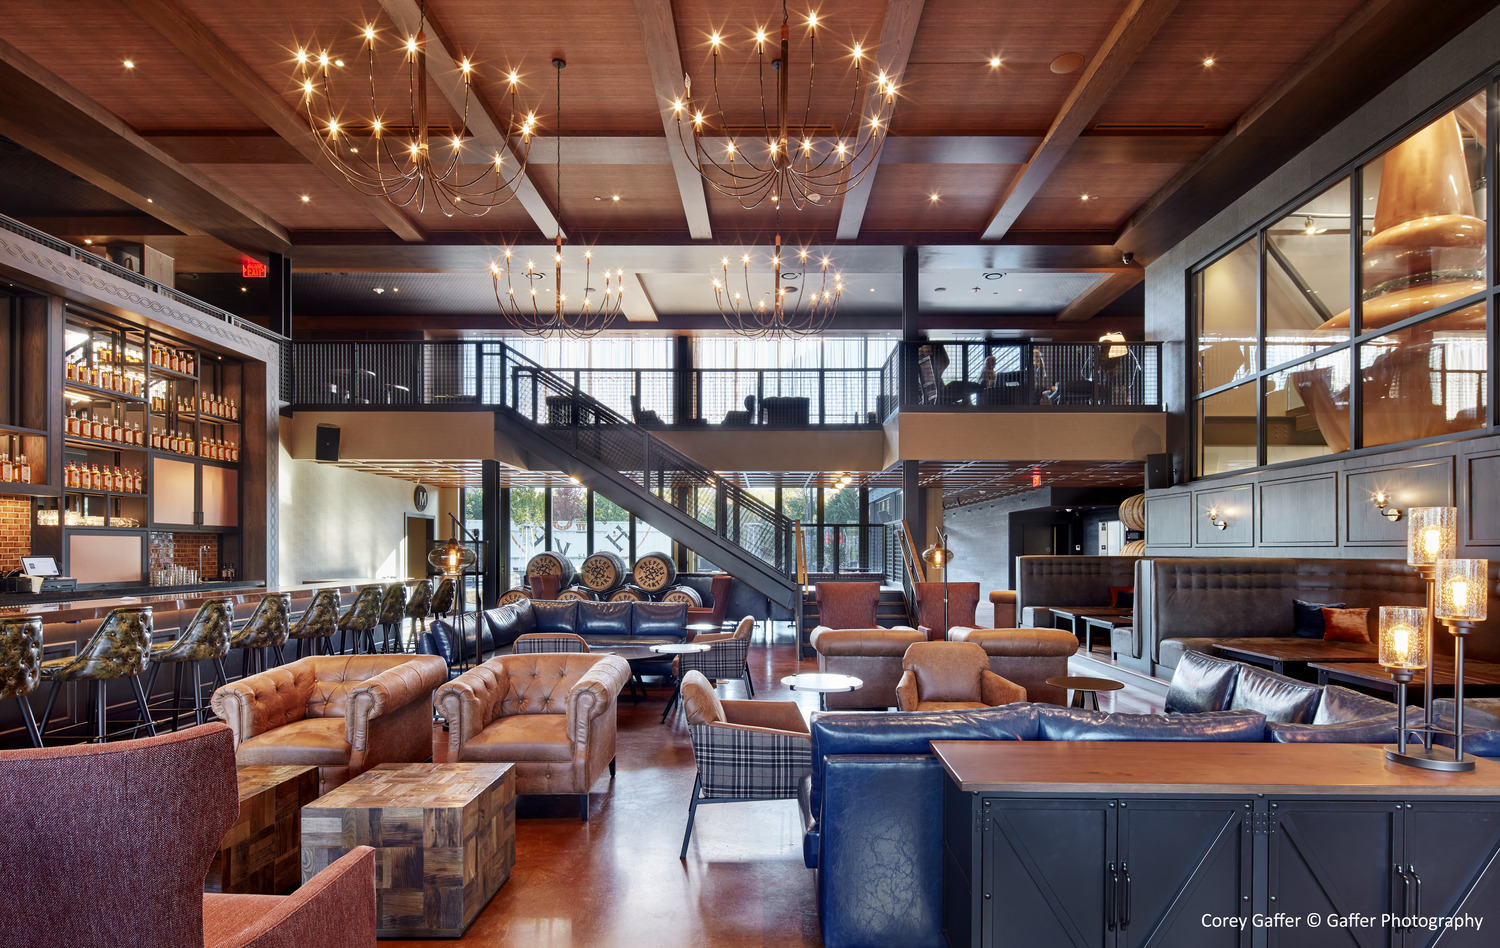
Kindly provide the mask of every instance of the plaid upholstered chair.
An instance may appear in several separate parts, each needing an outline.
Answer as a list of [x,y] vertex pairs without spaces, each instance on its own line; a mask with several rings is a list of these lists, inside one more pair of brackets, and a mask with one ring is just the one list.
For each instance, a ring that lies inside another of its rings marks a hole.
[[561,653],[587,653],[591,651],[587,641],[577,634],[569,633],[529,633],[518,636],[512,644],[512,654]]
[[724,803],[796,798],[801,783],[811,770],[811,745],[809,729],[794,701],[720,701],[707,679],[698,671],[688,671],[682,680],[681,689],[697,770],[680,858],[685,860],[699,803]]
[[707,652],[682,654],[675,658],[673,664],[674,675],[679,679],[688,671],[697,670],[711,682],[744,678],[749,697],[754,698],[754,688],[748,666],[747,655],[755,620],[750,616],[745,616],[739,622],[733,632],[697,635],[692,641],[699,644],[708,644],[713,647]]

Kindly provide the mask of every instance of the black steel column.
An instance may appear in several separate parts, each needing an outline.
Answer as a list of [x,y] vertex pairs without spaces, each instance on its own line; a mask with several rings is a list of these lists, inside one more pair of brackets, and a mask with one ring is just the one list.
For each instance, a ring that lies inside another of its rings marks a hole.
[[915,460],[905,460],[901,462],[903,518],[911,532],[911,541],[919,555],[927,544],[927,529],[925,505],[920,485],[919,470],[919,462]]
[[505,536],[503,526],[508,517],[502,518],[502,500],[499,475],[499,461],[492,459],[482,459],[481,464],[481,548],[483,556],[480,566],[481,579],[480,600],[483,609],[494,608],[498,603],[501,569],[501,541]]
[[688,336],[682,335],[674,338],[674,369],[673,373],[674,421],[679,424],[695,416],[692,347],[692,339]]
[[293,326],[292,293],[292,271],[290,258],[284,255],[273,253],[269,257],[268,270],[271,309],[268,315],[268,328],[287,338],[291,338]]
[[[499,533],[494,543],[498,556],[497,574],[504,578],[504,585],[509,588],[512,569],[510,544],[509,539],[512,527],[511,488],[503,488],[499,491],[500,499],[498,521]],[[500,591],[497,585],[497,596]]]
[[915,388],[915,345],[921,338],[919,326],[919,281],[918,252],[916,246],[903,247],[902,270],[902,286],[901,341],[898,357],[899,389],[899,404],[903,406],[918,403]]

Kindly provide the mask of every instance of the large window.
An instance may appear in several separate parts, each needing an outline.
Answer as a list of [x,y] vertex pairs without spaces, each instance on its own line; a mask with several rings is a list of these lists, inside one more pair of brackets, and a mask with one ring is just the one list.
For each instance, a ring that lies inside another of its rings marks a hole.
[[1486,269],[1488,181],[1492,164],[1486,129],[1487,95],[1483,90],[1372,158],[1200,268],[1193,276],[1193,327],[1197,356],[1194,368],[1196,471],[1199,476],[1462,432],[1487,425],[1491,358],[1487,343],[1487,312],[1496,289]]

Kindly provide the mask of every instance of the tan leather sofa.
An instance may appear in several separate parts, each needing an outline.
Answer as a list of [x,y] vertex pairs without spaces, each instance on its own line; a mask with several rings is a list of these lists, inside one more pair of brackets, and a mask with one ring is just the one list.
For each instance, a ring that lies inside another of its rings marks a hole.
[[317,765],[321,793],[325,793],[380,763],[424,762],[430,758],[432,692],[446,679],[446,663],[438,656],[361,655],[307,657],[220,687],[211,698],[214,711],[234,732],[237,765]]
[[1046,678],[1068,676],[1068,660],[1079,648],[1078,640],[1072,633],[1059,629],[1029,628],[979,629],[955,627],[949,632],[949,641],[979,644],[988,655],[990,671],[1024,688],[1030,701],[1063,705],[1067,703],[1067,690],[1046,684]]
[[600,653],[534,653],[495,657],[438,688],[434,704],[449,729],[443,735],[441,722],[433,724],[432,739],[436,748],[446,739],[446,761],[510,762],[515,764],[517,794],[579,794],[582,819],[588,820],[588,791],[606,767],[613,776],[616,744],[616,698],[630,677],[629,665],[616,655]]
[[835,629],[819,626],[810,634],[810,641],[818,654],[818,671],[851,675],[862,680],[864,686],[851,692],[830,693],[825,696],[827,709],[883,709],[896,705],[896,686],[902,675],[902,658],[910,644],[926,640],[920,631],[906,627],[862,629]]

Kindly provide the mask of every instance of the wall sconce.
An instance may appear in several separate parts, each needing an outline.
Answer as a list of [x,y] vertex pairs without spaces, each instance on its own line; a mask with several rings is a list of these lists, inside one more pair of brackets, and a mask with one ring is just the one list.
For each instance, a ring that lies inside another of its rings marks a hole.
[[1384,490],[1377,490],[1374,494],[1372,500],[1375,506],[1388,521],[1397,522],[1402,518],[1403,512],[1400,508],[1388,507],[1390,498]]
[[1220,508],[1216,505],[1208,507],[1207,515],[1214,527],[1221,531],[1227,529],[1227,520],[1222,518]]

